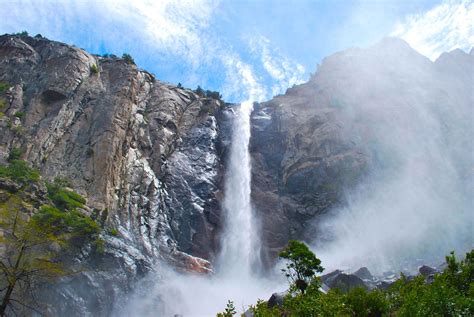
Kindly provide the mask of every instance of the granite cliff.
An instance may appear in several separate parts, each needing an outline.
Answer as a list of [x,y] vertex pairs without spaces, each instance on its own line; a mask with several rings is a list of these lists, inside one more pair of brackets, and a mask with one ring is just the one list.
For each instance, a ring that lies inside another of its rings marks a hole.
[[[127,294],[148,271],[158,269],[160,261],[188,271],[209,272],[219,248],[224,174],[233,118],[232,105],[158,80],[151,74],[120,58],[92,55],[78,48],[38,37],[4,35],[0,37],[0,82],[10,85],[0,96],[3,101],[0,119],[0,163],[4,163],[13,149],[21,149],[21,157],[40,171],[43,178],[49,180],[59,177],[70,179],[75,190],[87,199],[86,212],[102,225],[105,244],[104,254],[98,255],[85,251],[75,259],[91,270],[63,281],[53,295],[58,306],[51,309],[54,314],[109,315],[116,301]],[[416,52],[401,40],[387,39],[371,48],[346,50],[326,58],[308,83],[288,89],[286,93],[254,106],[250,150],[252,158],[252,202],[261,225],[262,255],[267,266],[273,262],[277,253],[289,239],[313,240],[319,233],[315,224],[336,207],[346,204],[346,192],[351,191],[381,164],[386,162],[378,137],[381,131],[389,131],[398,109],[413,107],[417,104],[431,105],[437,111],[441,123],[448,133],[443,134],[444,141],[454,159],[461,163],[454,168],[459,175],[467,175],[473,164],[466,157],[465,146],[472,146],[473,96],[474,54],[458,51],[444,54],[434,63]],[[417,117],[412,117],[406,126],[415,129]],[[472,178],[464,176],[467,187],[472,189]],[[451,129],[454,123],[465,125],[463,130]],[[389,116],[382,109],[393,109]]]

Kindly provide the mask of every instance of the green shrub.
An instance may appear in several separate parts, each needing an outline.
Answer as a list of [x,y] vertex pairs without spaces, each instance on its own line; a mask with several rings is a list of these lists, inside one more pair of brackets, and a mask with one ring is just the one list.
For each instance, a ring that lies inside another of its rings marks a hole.
[[122,55],[122,59],[124,59],[127,63],[131,65],[135,65],[135,61],[134,60],[130,54],[125,53]]
[[91,73],[96,74],[100,73],[99,72],[99,66],[98,68],[97,64],[93,64],[90,68]]
[[64,187],[65,185],[61,179],[57,179],[52,183],[47,183],[46,185],[48,192],[48,196],[60,210],[73,210],[76,208],[82,208],[86,202],[85,198],[75,192]]
[[5,82],[0,82],[0,93],[3,93],[8,90],[11,86],[11,85]]
[[389,304],[385,294],[382,291],[376,290],[369,292],[362,288],[354,288],[349,291],[344,297],[344,302],[351,311],[354,316],[372,317],[381,316],[387,314],[389,310]]
[[19,111],[15,112],[14,116],[20,119],[23,119],[25,117],[26,113],[22,111]]
[[218,312],[217,317],[231,317],[235,315],[236,313],[235,307],[233,302],[229,300],[225,309],[223,313],[219,313]]
[[17,160],[19,160],[21,156],[22,152],[20,148],[13,147],[10,152],[8,157],[8,161],[11,162]]
[[362,288],[351,289],[346,295],[335,289],[331,289],[326,295],[318,290],[319,283],[310,283],[305,292],[291,292],[285,299],[282,307],[276,306],[270,309],[266,302],[258,301],[256,305],[249,307],[256,317],[291,316],[349,316],[373,317],[384,316],[418,317],[431,316],[474,316],[474,249],[468,253],[463,261],[457,261],[453,253],[446,257],[447,268],[444,272],[435,275],[432,282],[428,283],[423,275],[409,280],[402,274],[400,279],[393,284],[388,290],[376,290],[368,291]]
[[116,228],[112,228],[109,230],[109,234],[113,236],[118,236],[118,230]]
[[70,211],[63,211],[55,207],[47,205],[43,205],[37,213],[33,217],[33,218],[37,225],[43,228],[47,232],[55,236],[59,236],[65,234],[70,234],[71,238],[82,241],[85,240],[90,240],[96,237],[100,233],[100,228],[98,224],[88,216],[84,215],[79,212],[74,210]]
[[12,160],[9,165],[5,166],[6,165],[0,165],[0,177],[6,177],[18,182],[22,183],[31,182],[36,182],[39,180],[40,176],[39,172],[36,169],[30,168],[26,162],[21,160]]
[[6,115],[4,113],[0,111],[0,119],[1,119]]
[[14,35],[21,36],[28,36],[29,35],[27,31],[21,31],[23,32],[19,32]]

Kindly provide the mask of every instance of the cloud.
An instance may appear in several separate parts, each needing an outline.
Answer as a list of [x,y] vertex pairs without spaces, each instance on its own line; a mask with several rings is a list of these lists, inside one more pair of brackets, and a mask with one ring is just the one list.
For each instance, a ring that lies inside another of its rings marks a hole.
[[468,51],[474,44],[474,2],[467,0],[450,0],[438,5],[434,7],[426,13],[410,15],[404,21],[397,24],[392,35],[405,39],[410,45],[421,53],[433,60],[435,60],[441,53],[458,48]]
[[[258,34],[249,41],[244,39],[239,47],[238,38],[228,38],[216,28],[216,20],[219,15],[219,0],[145,0],[139,1],[117,0],[72,0],[68,1],[54,0],[17,0],[6,3],[0,14],[0,32],[15,32],[26,30],[33,34],[40,33],[49,38],[86,48],[94,53],[105,52],[121,55],[124,51],[130,53],[140,66],[144,66],[155,73],[161,79],[181,82],[190,87],[201,86],[222,91],[226,100],[239,101],[250,99],[260,101],[282,92],[288,87],[302,82],[305,71],[303,66],[285,56],[265,37]],[[244,47],[250,47],[250,54]],[[235,49],[234,42],[240,49]]]
[[211,17],[218,3],[216,0],[178,0],[142,1],[125,1],[107,0],[102,3],[106,8],[107,14],[111,14],[115,15],[117,19],[126,20],[128,27],[140,32],[146,41],[153,42],[153,46],[170,54],[180,55],[186,58],[195,68],[199,65],[203,59],[206,36],[205,35]]
[[304,82],[305,72],[304,66],[283,55],[278,49],[272,46],[270,40],[263,36],[259,35],[254,37],[249,40],[249,43],[252,53],[259,57],[264,69],[270,76],[273,82],[271,90],[272,95],[282,93],[289,87]]

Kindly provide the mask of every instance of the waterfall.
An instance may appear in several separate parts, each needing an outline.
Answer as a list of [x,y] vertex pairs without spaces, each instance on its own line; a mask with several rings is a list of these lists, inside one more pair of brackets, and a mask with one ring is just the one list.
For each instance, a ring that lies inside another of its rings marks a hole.
[[249,149],[250,133],[251,135],[250,118],[253,107],[253,101],[246,101],[236,108],[233,124],[233,133],[229,159],[225,176],[223,209],[224,223],[223,227],[220,253],[215,264],[215,274],[209,275],[183,274],[177,273],[173,269],[164,267],[160,269],[159,283],[155,283],[155,288],[146,290],[146,294],[138,294],[128,309],[133,310],[133,315],[150,316],[170,316],[178,314],[188,317],[215,316],[216,312],[223,310],[228,300],[234,301],[236,309],[243,313],[249,305],[259,298],[268,298],[276,290],[284,290],[286,286],[286,281],[282,281],[277,277],[270,279],[258,276],[261,267],[259,263],[260,245],[254,220],[250,196],[251,192],[251,167]]
[[250,196],[251,192],[251,167],[249,149],[249,144],[251,132],[250,123],[250,116],[253,109],[253,101],[245,101],[237,109],[233,127],[232,141],[228,166],[226,173],[225,192],[223,207],[225,215],[224,226],[222,237],[222,247],[218,263],[218,269],[234,275],[248,277],[251,272],[252,265],[257,263],[259,251],[258,237],[256,233]]

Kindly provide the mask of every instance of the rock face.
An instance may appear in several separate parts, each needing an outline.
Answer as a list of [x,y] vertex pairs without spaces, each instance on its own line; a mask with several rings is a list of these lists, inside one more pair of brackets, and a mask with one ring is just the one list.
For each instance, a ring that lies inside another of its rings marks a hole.
[[[150,74],[119,58],[94,56],[80,49],[42,38],[4,35],[0,37],[0,81],[12,86],[0,96],[4,102],[0,124],[0,161],[4,162],[13,148],[20,148],[24,159],[40,170],[44,178],[51,180],[59,176],[72,180],[75,190],[86,197],[92,216],[106,228],[114,228],[118,234],[106,238],[105,254],[99,259],[87,259],[95,269],[107,268],[100,273],[87,273],[69,281],[61,294],[64,307],[59,307],[55,314],[64,315],[69,310],[87,314],[93,311],[98,314],[110,312],[113,299],[131,287],[131,282],[149,269],[157,259],[163,259],[184,270],[208,272],[217,248],[217,234],[220,223],[219,189],[223,170],[223,157],[228,140],[225,131],[230,131],[231,113],[221,101],[200,96],[190,90],[178,88],[157,80]],[[99,72],[93,72],[92,65],[98,66]]]
[[[99,57],[74,47],[37,37],[2,35],[0,39],[0,81],[12,86],[0,95],[0,163],[4,163],[13,148],[21,148],[22,158],[40,170],[44,178],[51,180],[59,176],[73,180],[74,189],[86,198],[89,212],[104,227],[105,251],[101,257],[91,257],[86,250],[76,260],[92,269],[67,279],[51,294],[59,304],[48,313],[52,315],[109,315],[113,310],[113,304],[133,288],[135,282],[161,260],[183,270],[208,273],[219,246],[222,189],[225,158],[230,141],[233,111],[221,101],[197,95],[192,91],[161,82],[152,75],[116,57]],[[320,234],[314,226],[325,214],[346,203],[345,193],[352,190],[377,166],[386,162],[388,157],[382,157],[376,136],[384,133],[390,136],[391,120],[400,114],[397,110],[421,104],[434,106],[447,132],[453,123],[462,124],[465,129],[443,135],[444,141],[458,164],[452,168],[465,178],[464,190],[472,193],[473,183],[470,176],[473,162],[465,159],[466,146],[472,146],[473,94],[474,53],[467,54],[458,50],[444,54],[434,63],[417,53],[401,40],[387,39],[368,49],[352,49],[327,57],[308,83],[288,89],[286,94],[254,106],[250,150],[252,158],[252,200],[261,225],[262,255],[265,263],[270,264],[289,239],[312,240]],[[333,284],[360,285],[360,277],[340,273]],[[407,119],[406,127],[416,129],[417,117]],[[381,108],[393,111],[388,117]]]
[[[400,136],[391,133],[395,121],[405,120],[406,129],[416,136],[419,121],[425,120],[423,110],[428,109],[435,114],[437,123],[442,125],[443,148],[452,153],[458,174],[466,176],[473,162],[462,149],[471,144],[465,133],[472,130],[474,97],[473,93],[474,54],[457,50],[441,55],[437,62],[432,62],[412,49],[403,40],[388,38],[367,49],[350,49],[325,58],[309,82],[287,90],[286,94],[277,96],[269,101],[256,105],[252,118],[251,154],[253,159],[252,196],[255,209],[261,220],[262,257],[270,263],[289,239],[301,239],[311,241],[320,234],[314,224],[329,211],[346,204],[346,192],[356,189],[357,184],[376,168],[395,160],[382,145],[395,144]],[[472,181],[466,179],[465,188],[472,188]],[[458,124],[465,125],[465,129],[453,129]]]

